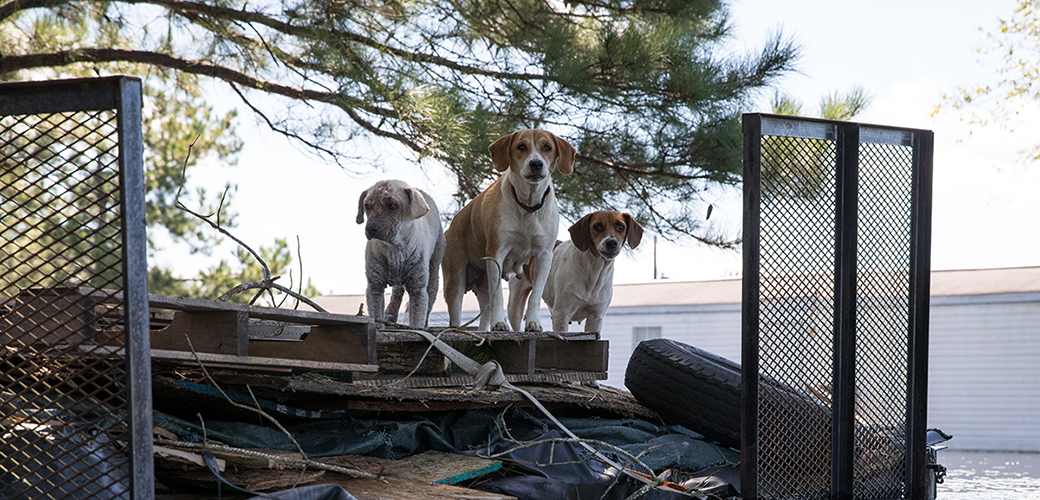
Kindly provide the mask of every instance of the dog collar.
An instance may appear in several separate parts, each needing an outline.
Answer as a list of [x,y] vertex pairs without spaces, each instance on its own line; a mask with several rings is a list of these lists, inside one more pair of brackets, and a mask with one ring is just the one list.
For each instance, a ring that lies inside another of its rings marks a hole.
[[548,187],[543,195],[541,200],[538,204],[534,206],[530,206],[526,205],[520,201],[515,189],[515,186],[511,185],[512,193],[517,203],[529,213],[533,213],[543,207],[546,199],[551,190],[551,185]]

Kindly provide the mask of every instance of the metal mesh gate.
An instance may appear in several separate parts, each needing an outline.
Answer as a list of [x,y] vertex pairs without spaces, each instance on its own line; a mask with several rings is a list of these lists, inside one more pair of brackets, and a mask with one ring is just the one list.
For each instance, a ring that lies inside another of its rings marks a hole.
[[0,84],[0,367],[0,499],[152,498],[151,417],[141,129],[141,82],[135,78],[115,78]]
[[743,343],[742,492],[743,498],[926,498],[925,414],[932,132],[756,114],[744,116],[745,152],[745,190]]

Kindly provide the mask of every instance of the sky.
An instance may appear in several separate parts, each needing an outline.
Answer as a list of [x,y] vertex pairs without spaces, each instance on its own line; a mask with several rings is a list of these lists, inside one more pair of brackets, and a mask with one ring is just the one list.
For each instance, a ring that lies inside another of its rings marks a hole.
[[[1040,266],[1040,164],[1025,163],[1019,153],[1040,139],[1040,119],[1028,121],[1012,133],[995,126],[972,128],[955,113],[932,114],[944,94],[957,88],[996,81],[997,56],[976,50],[985,45],[984,32],[996,33],[1000,18],[1012,15],[1017,3],[1007,0],[908,1],[901,0],[865,2],[821,1],[731,0],[730,9],[734,49],[755,53],[769,34],[778,30],[802,47],[795,72],[780,79],[778,89],[803,102],[803,113],[814,114],[820,99],[833,91],[847,92],[858,85],[874,98],[870,106],[853,120],[863,123],[927,129],[935,132],[932,239],[932,270]],[[387,144],[381,161],[370,175],[360,177],[314,159],[255,121],[249,110],[241,110],[238,131],[246,141],[237,166],[200,165],[192,172],[193,184],[217,191],[228,181],[239,184],[232,203],[239,225],[231,232],[254,247],[270,245],[275,238],[287,238],[295,253],[298,236],[304,275],[324,294],[363,294],[365,288],[363,227],[355,223],[359,194],[378,180],[396,177],[431,193],[443,208],[450,203],[451,179],[432,166],[422,169],[411,158]],[[615,266],[615,283],[645,282],[654,279],[654,269],[670,280],[708,280],[740,277],[740,251],[725,251],[687,243],[656,242],[648,232],[639,247],[620,256]],[[171,244],[152,263],[172,268],[185,277],[225,259],[234,261],[234,247],[230,242],[207,256],[187,256],[185,249]],[[717,191],[710,221],[727,234],[738,235],[742,221],[740,190],[732,189]],[[768,95],[764,95],[753,112],[768,112]],[[561,239],[567,239],[568,221],[561,221]],[[220,97],[232,103],[232,94]],[[1028,110],[1027,118],[1040,112]]]

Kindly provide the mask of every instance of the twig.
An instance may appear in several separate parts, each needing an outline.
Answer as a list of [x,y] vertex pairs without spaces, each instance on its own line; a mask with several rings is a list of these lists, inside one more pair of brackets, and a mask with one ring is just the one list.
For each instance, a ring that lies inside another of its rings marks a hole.
[[[302,291],[303,275],[304,277],[303,270],[302,252],[301,248],[300,239],[298,235],[296,235],[297,245],[297,257],[299,264],[299,272],[300,270],[299,279],[298,292],[299,296],[303,296]],[[296,303],[293,309],[298,309],[299,304],[300,300],[295,296],[293,297],[296,298]]]
[[200,425],[202,429],[203,437],[203,441],[204,443],[208,442],[208,439],[207,432],[204,420],[201,414],[202,413],[197,413],[197,415],[200,421]]
[[195,145],[201,136],[201,133],[196,135],[196,137],[188,146],[188,150],[183,163],[181,181],[178,187],[178,189],[175,195],[175,205],[179,203],[179,197],[182,190],[186,181],[186,172],[192,149]]
[[256,288],[272,288],[283,292],[292,295],[313,308],[317,311],[327,313],[328,311],[310,299],[304,296],[298,294],[294,291],[272,282],[280,277],[275,276],[269,280],[265,280],[240,284],[224,294],[216,300],[222,302],[226,301],[235,295],[243,291]]
[[[186,171],[192,148],[199,138],[198,135],[189,146],[183,165],[181,182],[175,197],[175,206],[208,224],[219,232],[227,236],[249,252],[260,264],[263,275],[263,280],[237,286],[216,300],[222,302],[226,301],[236,294],[242,291],[254,288],[261,288],[250,302],[251,305],[265,290],[271,293],[271,303],[276,304],[272,288],[302,301],[320,312],[329,312],[302,295],[302,259],[300,259],[301,278],[300,293],[291,290],[291,286],[288,288],[272,283],[278,276],[272,277],[269,267],[260,254],[221,226],[220,219],[228,188],[222,193],[216,214],[216,222],[209,219],[215,214],[204,216],[189,209],[179,201],[179,197],[186,181]],[[299,239],[297,235],[298,253],[299,258]]]
[[265,278],[270,279],[270,272],[266,263],[259,254],[241,240],[207,217],[197,213],[189,209],[178,201],[176,204],[177,208],[183,210],[205,222],[222,234],[226,235],[253,255],[261,265]]
[[262,417],[269,421],[289,438],[295,446],[300,454],[305,458],[307,457],[306,453],[302,449],[302,448],[289,431],[282,426],[278,421],[259,408],[255,408],[238,403],[232,400],[210,375],[195,350],[189,337],[185,333],[185,338],[193,355],[198,363],[205,377],[224,397],[232,406],[249,411],[257,413]]

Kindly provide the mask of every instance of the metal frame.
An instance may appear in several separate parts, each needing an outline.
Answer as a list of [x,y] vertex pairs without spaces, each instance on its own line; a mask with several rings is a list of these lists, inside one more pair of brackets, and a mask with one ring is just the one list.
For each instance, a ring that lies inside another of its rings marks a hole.
[[856,449],[856,409],[857,317],[858,241],[861,144],[884,144],[912,148],[912,171],[909,263],[909,303],[906,338],[908,345],[904,456],[906,464],[902,498],[925,499],[930,493],[925,439],[927,408],[927,381],[931,203],[933,135],[932,131],[760,114],[748,114],[743,117],[744,149],[744,209],[742,346],[741,495],[746,499],[785,497],[773,491],[760,491],[759,468],[760,367],[759,362],[760,329],[761,233],[763,136],[793,137],[833,142],[836,149],[835,165],[834,250],[834,305],[831,404],[831,453],[829,498],[849,499],[854,497]]
[[152,412],[148,309],[142,120],[142,84],[139,78],[116,76],[98,78],[0,84],[0,116],[112,110],[116,113],[119,168],[123,280],[123,301],[125,340],[126,393],[128,414],[126,418],[130,443],[128,451],[130,468],[130,499],[150,499],[154,497],[153,453],[152,448]]

